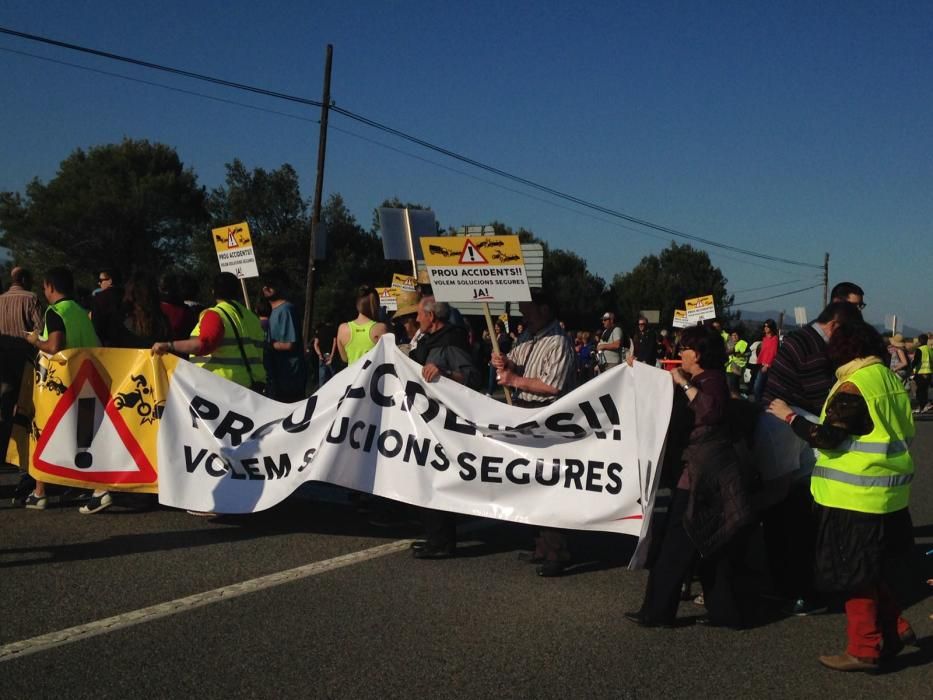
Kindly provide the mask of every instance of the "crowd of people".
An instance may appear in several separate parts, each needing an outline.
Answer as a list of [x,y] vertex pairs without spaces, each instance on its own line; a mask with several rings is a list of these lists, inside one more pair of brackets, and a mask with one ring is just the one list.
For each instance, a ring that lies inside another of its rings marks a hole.
[[[753,542],[763,541],[772,584],[769,592],[786,601],[788,614],[805,615],[824,610],[834,597],[843,599],[848,622],[848,648],[841,654],[819,657],[826,667],[842,671],[874,671],[917,637],[900,610],[888,580],[892,563],[912,552],[913,531],[908,506],[914,466],[909,447],[914,434],[914,414],[930,412],[931,347],[925,334],[909,344],[898,334],[885,338],[863,320],[864,292],[854,283],[836,285],[831,301],[814,322],[784,335],[771,319],[750,344],[737,327],[726,330],[718,320],[686,329],[656,329],[642,316],[629,333],[610,310],[600,316],[600,330],[569,333],[560,320],[559,301],[540,289],[518,305],[522,320],[513,329],[501,318],[489,332],[425,289],[400,295],[396,312],[386,315],[373,288],[360,288],[353,299],[356,315],[342,324],[320,325],[305,343],[295,305],[286,299],[288,282],[277,270],[263,275],[255,311],[245,304],[240,280],[226,272],[213,279],[211,305],[198,305],[178,275],[134,272],[123,285],[115,270],[101,270],[98,291],[79,304],[71,271],[57,266],[44,274],[40,301],[28,270],[14,267],[10,288],[0,296],[0,331],[3,359],[0,444],[7,444],[23,373],[39,352],[51,354],[67,348],[104,346],[151,349],[154,354],[174,353],[224,378],[280,401],[294,403],[328,381],[340,367],[358,362],[388,332],[430,383],[443,377],[491,395],[506,390],[514,406],[539,409],[599,374],[639,362],[668,369],[676,390],[660,484],[671,493],[665,516],[652,519],[649,578],[641,607],[625,617],[643,627],[673,627],[681,600],[691,599],[692,580],[700,579],[707,624],[737,629],[754,622],[753,592],[743,588],[739,575]],[[448,512],[420,509],[426,537],[412,544],[412,556],[423,561],[457,556],[456,518]],[[572,533],[542,528],[528,557],[541,577],[561,576],[573,562]],[[19,495],[27,509],[44,510],[48,504],[46,485],[36,481]],[[112,493],[95,490],[79,509],[87,515],[112,506]]]

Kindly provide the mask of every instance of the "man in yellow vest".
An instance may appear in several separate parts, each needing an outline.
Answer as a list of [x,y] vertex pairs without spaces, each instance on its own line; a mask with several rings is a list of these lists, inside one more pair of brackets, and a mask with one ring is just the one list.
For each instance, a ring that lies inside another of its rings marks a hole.
[[836,369],[837,381],[823,407],[819,425],[799,416],[781,399],[772,401],[767,411],[789,423],[796,434],[818,450],[818,457],[810,480],[817,524],[815,581],[819,590],[844,592],[849,647],[842,654],[819,657],[821,664],[834,670],[875,672],[908,643],[916,643],[916,635],[903,616],[886,578],[894,559],[909,555],[913,542],[913,528],[908,508],[914,465],[908,446],[915,434],[909,399],[900,381],[882,359],[887,351],[879,333],[868,324],[860,320],[835,329],[826,350]]
[[933,411],[933,404],[928,401],[929,388],[933,371],[933,349],[929,344],[929,336],[925,334],[920,334],[917,339],[917,345],[913,359],[912,368],[914,373],[913,377],[916,389],[916,405],[915,414],[926,413]]
[[[100,343],[87,311],[73,300],[74,282],[71,271],[63,267],[55,267],[46,272],[43,283],[43,292],[49,305],[45,314],[44,329],[40,334],[35,331],[26,334],[26,341],[41,352],[52,355],[66,349],[85,347],[98,347]],[[45,510],[48,501],[44,482],[37,481],[33,493],[28,496],[25,503],[26,509]],[[94,493],[97,500],[96,507],[83,506],[80,510],[84,515],[102,510],[111,504],[109,494],[102,491]]]
[[214,306],[204,311],[190,338],[180,341],[158,342],[153,345],[152,352],[159,355],[169,352],[192,355],[191,361],[223,378],[261,392],[267,378],[262,355],[265,336],[259,318],[236,299],[241,293],[241,286],[237,277],[231,273],[223,272],[214,279],[213,292],[216,302]]

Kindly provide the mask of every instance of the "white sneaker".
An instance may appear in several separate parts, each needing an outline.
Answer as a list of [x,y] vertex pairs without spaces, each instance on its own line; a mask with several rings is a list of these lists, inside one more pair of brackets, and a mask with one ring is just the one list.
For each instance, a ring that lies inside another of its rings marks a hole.
[[109,492],[105,492],[98,496],[92,496],[87,503],[79,508],[79,514],[94,514],[106,509],[112,505],[112,498]]

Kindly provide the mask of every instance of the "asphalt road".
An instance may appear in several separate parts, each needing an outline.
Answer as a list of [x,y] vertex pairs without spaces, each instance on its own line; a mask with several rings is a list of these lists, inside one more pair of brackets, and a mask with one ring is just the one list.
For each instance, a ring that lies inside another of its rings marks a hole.
[[[10,508],[8,496],[14,475],[0,475],[0,591],[3,603],[0,655],[13,644],[89,623],[96,633],[53,646],[35,641],[28,654],[0,660],[0,692],[4,698],[161,697],[559,697],[867,697],[928,698],[933,684],[933,606],[922,578],[931,576],[932,557],[921,556],[933,547],[933,423],[920,423],[913,451],[918,467],[912,498],[918,557],[900,581],[902,602],[921,639],[919,647],[904,652],[888,672],[875,676],[831,672],[818,665],[816,656],[844,649],[845,619],[840,613],[788,619],[765,605],[757,626],[737,633],[689,624],[702,610],[689,601],[681,609],[684,625],[672,630],[643,630],[624,622],[620,613],[639,607],[647,574],[623,568],[634,544],[631,538],[589,534],[575,539],[581,563],[560,579],[540,579],[515,554],[531,537],[528,529],[469,520],[458,559],[418,562],[409,556],[406,540],[418,535],[418,527],[400,516],[393,527],[375,526],[339,493],[328,490],[312,499],[297,496],[274,510],[251,516],[206,519],[130,501],[94,516],[80,516],[74,506],[53,507],[44,513]],[[281,582],[274,579],[197,598],[197,602],[163,604],[300,567]],[[127,620],[125,614],[156,605],[142,621]],[[108,629],[94,625],[98,620],[125,615]]]

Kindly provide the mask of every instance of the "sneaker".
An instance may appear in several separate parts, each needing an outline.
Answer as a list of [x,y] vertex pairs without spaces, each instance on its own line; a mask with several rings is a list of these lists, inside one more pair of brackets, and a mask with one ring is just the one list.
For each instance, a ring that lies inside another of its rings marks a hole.
[[790,610],[790,614],[796,616],[807,616],[817,614],[824,613],[828,610],[828,606],[824,602],[801,599],[797,599]]
[[87,503],[79,508],[79,514],[94,514],[106,509],[112,505],[112,498],[109,492],[105,492],[99,496],[92,496]]
[[45,510],[48,503],[48,498],[45,496],[38,496],[33,492],[26,497],[24,504],[26,509]]

